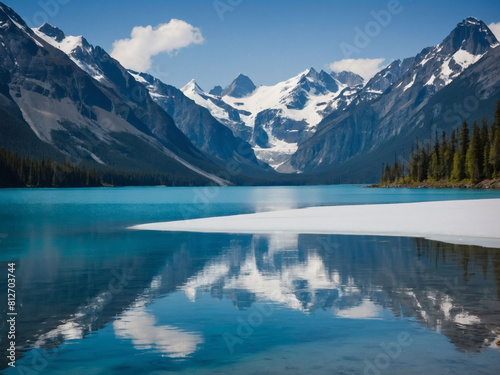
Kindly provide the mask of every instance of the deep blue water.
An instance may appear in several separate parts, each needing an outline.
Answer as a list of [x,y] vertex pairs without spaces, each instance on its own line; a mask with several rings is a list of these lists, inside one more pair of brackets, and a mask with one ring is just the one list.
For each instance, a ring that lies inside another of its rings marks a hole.
[[164,188],[0,190],[0,269],[6,275],[0,293],[0,346],[4,354],[7,336],[7,263],[16,262],[16,368],[7,368],[7,357],[2,353],[0,364],[5,374],[164,374],[172,373],[247,374],[494,374],[500,366],[500,348],[494,343],[500,337],[500,249],[453,245],[419,239],[390,237],[323,235],[243,235],[128,231],[127,226],[143,223],[321,205],[384,203],[458,199],[500,198],[500,191],[409,189],[365,189],[354,186],[327,187],[251,188]]

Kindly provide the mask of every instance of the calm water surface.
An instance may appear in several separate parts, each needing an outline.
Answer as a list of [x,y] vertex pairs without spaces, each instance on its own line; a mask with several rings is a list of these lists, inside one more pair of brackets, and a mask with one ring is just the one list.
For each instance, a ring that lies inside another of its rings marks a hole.
[[[463,190],[364,189],[354,186],[327,187],[253,188],[164,188],[0,190],[0,269],[5,273],[4,286],[0,291],[0,348],[0,371],[6,374],[167,374],[171,373],[242,374],[495,374],[500,366],[500,347],[494,343],[500,338],[500,249],[452,245],[414,238],[328,235],[236,235],[129,231],[128,226],[142,223],[323,205],[384,203],[458,199],[500,198],[500,192]],[[7,367],[7,263],[16,262],[16,339],[17,355],[16,368]]]

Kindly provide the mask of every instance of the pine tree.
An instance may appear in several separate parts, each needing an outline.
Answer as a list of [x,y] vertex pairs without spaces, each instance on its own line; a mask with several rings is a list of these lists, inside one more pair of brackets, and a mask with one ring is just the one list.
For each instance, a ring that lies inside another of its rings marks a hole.
[[28,177],[27,186],[32,187],[34,186],[35,175],[34,166],[32,162],[30,164]]
[[431,158],[431,161],[429,173],[434,181],[440,181],[443,177],[443,171],[442,160],[441,147],[439,143],[439,137],[436,131],[435,137],[435,141],[433,150]]
[[450,179],[451,181],[456,182],[460,181],[460,156],[458,152],[457,151],[454,155],[453,160],[453,167],[451,172]]
[[385,167],[385,170],[382,179],[383,182],[387,183],[391,183],[392,181],[391,169],[388,163]]
[[481,147],[481,137],[479,128],[474,121],[472,135],[468,149],[466,155],[466,159],[467,175],[470,180],[476,182],[481,180],[482,174],[482,159],[484,151]]
[[483,168],[482,177],[485,179],[490,179],[492,176],[492,169],[490,168],[490,164],[489,159],[491,146],[487,121],[484,117],[482,122],[481,135],[481,141],[483,146],[483,150],[482,167]]
[[430,160],[429,150],[425,146],[423,142],[422,144],[419,161],[418,164],[418,181],[421,182],[425,181],[427,179],[428,175]]
[[445,131],[443,131],[442,136],[442,140],[440,153],[442,156],[442,178],[447,181],[450,177],[452,167],[453,159],[453,155],[451,155],[451,151],[450,146],[448,142],[447,136]]
[[500,131],[498,125],[496,128],[495,134],[491,148],[490,155],[490,162],[493,172],[493,174],[492,172],[494,178],[500,178]]
[[491,140],[491,146],[489,158],[490,163],[490,167],[492,170],[492,174],[494,178],[500,178],[500,99],[497,104],[495,115],[495,124],[492,126],[490,138]]
[[412,150],[410,162],[410,176],[411,182],[417,182],[418,180],[418,170],[419,166],[420,154],[418,142],[418,138],[417,137],[416,150],[412,147]]
[[458,169],[457,173],[458,181],[465,180],[468,176],[468,171],[466,167],[466,159],[467,151],[469,147],[469,132],[468,125],[464,119],[460,132],[460,146],[456,153],[458,156],[458,166],[457,164]]

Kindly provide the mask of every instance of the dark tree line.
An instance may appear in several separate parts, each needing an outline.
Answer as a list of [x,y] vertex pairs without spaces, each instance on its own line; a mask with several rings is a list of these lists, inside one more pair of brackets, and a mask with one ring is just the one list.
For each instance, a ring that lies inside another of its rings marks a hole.
[[440,136],[436,133],[434,142],[420,143],[417,138],[416,143],[412,148],[409,163],[401,163],[396,160],[392,165],[384,165],[381,179],[381,183],[410,183],[427,181],[468,182],[478,182],[484,180],[500,178],[500,101],[498,101],[495,116],[495,122],[489,126],[485,118],[480,126],[474,121],[471,130],[465,120],[460,128],[453,131],[449,138],[445,131]]
[[10,152],[0,147],[0,188],[19,187],[89,187],[112,186],[155,186],[159,185],[172,186],[190,186],[204,183],[204,180],[196,180],[184,179],[164,173],[141,172],[116,170],[111,168],[96,169],[83,166],[75,166],[68,162],[64,163],[55,162],[47,158],[40,160],[28,157],[22,157],[16,152]]
[[27,157],[21,157],[15,152],[9,152],[0,148],[0,187],[91,187],[102,186],[102,182],[95,169],[90,168],[88,169],[84,166],[77,167],[67,163],[62,163],[54,162],[49,159],[38,160]]

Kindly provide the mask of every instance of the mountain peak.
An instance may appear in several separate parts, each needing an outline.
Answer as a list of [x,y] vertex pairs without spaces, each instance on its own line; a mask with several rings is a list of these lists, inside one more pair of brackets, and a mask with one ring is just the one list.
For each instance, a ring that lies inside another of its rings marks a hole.
[[483,54],[494,45],[498,44],[498,40],[488,27],[484,22],[474,17],[469,17],[461,21],[449,35],[440,45],[442,48],[442,52],[450,55],[460,50],[464,50],[473,55],[481,55]]
[[331,76],[336,79],[341,83],[346,85],[350,87],[353,87],[364,83],[364,79],[362,77],[355,73],[348,71],[342,71],[340,72],[333,72],[332,71]]
[[310,78],[314,80],[317,80],[318,78],[318,72],[312,67],[311,67],[304,72],[304,76]]
[[222,95],[223,89],[221,86],[217,85],[218,86],[214,86],[212,90],[210,90],[209,94],[211,95],[220,96]]
[[256,87],[250,78],[240,73],[231,84],[222,91],[221,96],[231,96],[237,98],[241,98],[246,96],[252,93],[256,88]]
[[40,32],[52,38],[58,42],[59,43],[63,41],[66,37],[63,31],[57,27],[54,26],[48,23],[44,23],[43,25],[36,29]]
[[468,17],[464,19],[459,25],[466,25],[468,24],[473,25],[478,25],[482,22],[480,20],[474,17]]
[[181,91],[184,92],[190,91],[200,93],[204,93],[203,89],[196,83],[195,79],[190,80],[185,86],[181,88]]
[[52,25],[46,23],[38,28],[34,28],[33,31],[37,36],[49,44],[70,56],[81,60],[85,59],[84,56],[91,54],[93,48],[83,36],[66,36],[62,30]]

